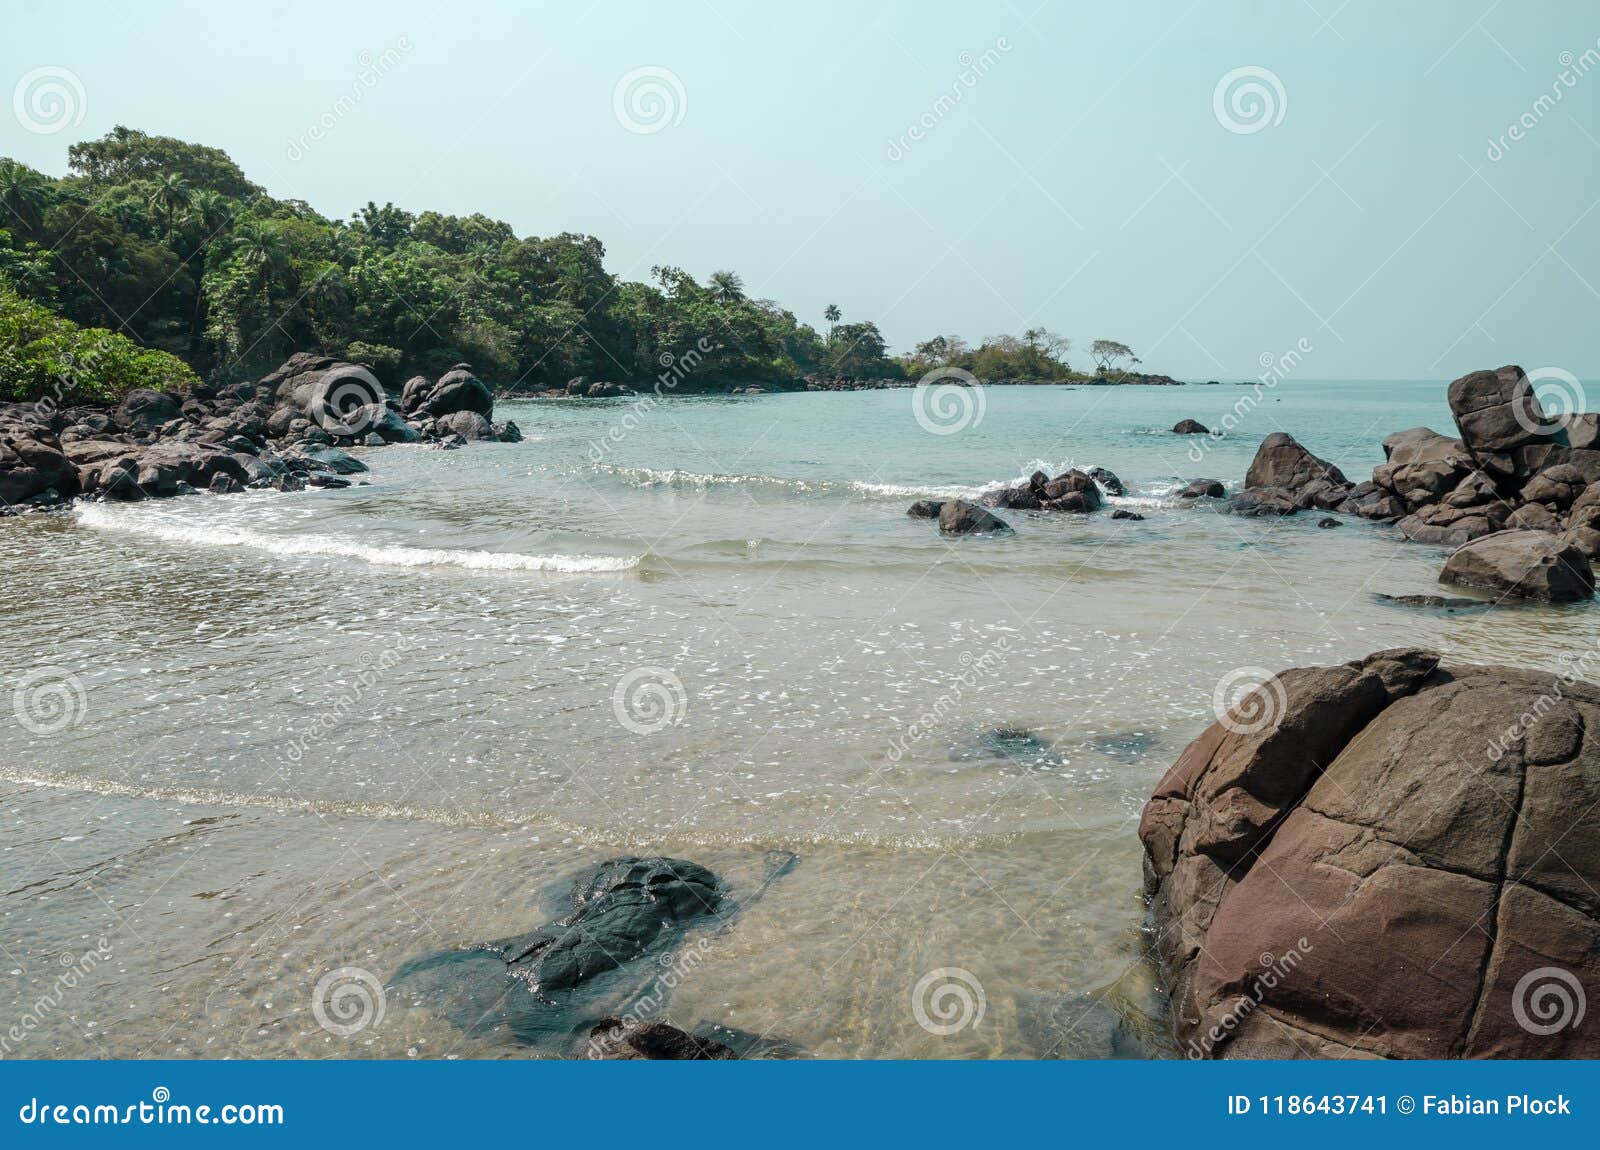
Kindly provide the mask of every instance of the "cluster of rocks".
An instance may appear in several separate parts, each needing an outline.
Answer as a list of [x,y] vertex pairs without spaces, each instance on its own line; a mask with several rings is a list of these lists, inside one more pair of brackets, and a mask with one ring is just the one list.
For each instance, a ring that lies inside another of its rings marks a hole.
[[476,440],[516,441],[522,438],[514,423],[493,421],[493,394],[463,363],[434,380],[419,375],[406,383],[399,398],[390,395],[365,366],[300,352],[259,382],[217,386],[199,383],[184,394],[134,389],[116,407],[12,404],[0,408],[0,514],[60,505],[75,497],[127,500],[170,496],[206,490],[224,495],[250,488],[300,489],[306,486],[345,486],[343,476],[367,470],[345,447],[428,442],[449,449]]
[[806,391],[856,391],[915,387],[915,381],[904,379],[835,377],[816,374],[809,374],[804,377]]
[[1244,488],[1224,509],[1242,515],[1288,515],[1317,507],[1394,525],[1409,540],[1456,547],[1445,568],[1443,581],[1511,596],[1560,602],[1591,597],[1595,586],[1591,561],[1600,556],[1600,414],[1583,413],[1556,420],[1546,416],[1522,368],[1510,366],[1494,371],[1475,371],[1451,383],[1447,394],[1460,437],[1453,438],[1423,427],[1400,431],[1383,440],[1386,461],[1374,469],[1372,480],[1353,485],[1338,468],[1314,455],[1284,432],[1265,438],[1247,474]]
[[[1097,467],[1086,471],[1073,468],[1053,478],[1038,470],[1021,482],[984,495],[982,505],[966,500],[918,500],[907,509],[910,517],[938,519],[941,532],[948,534],[1000,533],[1012,530],[1006,522],[989,511],[987,507],[1082,514],[1100,510],[1104,505],[1104,495],[1124,495],[1125,488],[1121,480],[1108,469]],[[1113,518],[1139,520],[1142,516],[1120,509],[1113,513]]]
[[1514,366],[1474,372],[1451,383],[1448,395],[1460,437],[1454,439],[1427,428],[1411,428],[1384,440],[1386,462],[1374,470],[1372,481],[1353,491],[1356,514],[1393,524],[1411,540],[1457,546],[1504,530],[1528,530],[1554,534],[1592,559],[1600,556],[1600,415],[1585,412],[1557,420],[1547,419],[1523,370]]
[[1600,1026],[1582,1010],[1600,996],[1600,839],[1583,816],[1600,796],[1599,688],[1570,678],[1493,666],[1443,666],[1434,652],[1403,648],[1339,666],[1291,669],[1264,684],[1190,743],[1152,793],[1141,820],[1146,886],[1179,1043],[1189,1057],[1595,1058],[1600,1055]]

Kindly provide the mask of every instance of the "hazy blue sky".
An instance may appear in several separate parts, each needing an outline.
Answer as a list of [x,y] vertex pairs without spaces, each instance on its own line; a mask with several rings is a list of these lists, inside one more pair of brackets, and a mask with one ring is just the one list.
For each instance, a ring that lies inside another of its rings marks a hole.
[[[60,174],[67,144],[122,124],[224,147],[268,190],[340,216],[368,200],[504,218],[521,233],[590,232],[604,239],[612,271],[642,279],[652,263],[739,270],[753,294],[774,297],[816,324],[826,303],[878,323],[896,349],[941,331],[973,339],[1041,323],[1086,345],[1100,335],[1131,343],[1151,369],[1192,377],[1254,377],[1260,357],[1309,341],[1304,376],[1443,378],[1509,361],[1600,377],[1600,210],[1600,49],[1600,8],[1592,3],[1305,2],[1112,4],[940,3],[441,3],[219,5],[34,2],[7,5],[0,78],[9,90],[38,68],[67,68],[81,85],[80,121],[45,134],[0,116],[0,152]],[[1258,131],[1229,131],[1213,105],[1219,80],[1241,66],[1270,70],[1284,94]],[[670,70],[668,116],[657,132],[628,131],[613,106],[619,80],[641,66]],[[1492,161],[1489,145],[1522,117],[1533,125]],[[386,74],[362,87],[362,53]],[[927,115],[925,138],[890,147]]]

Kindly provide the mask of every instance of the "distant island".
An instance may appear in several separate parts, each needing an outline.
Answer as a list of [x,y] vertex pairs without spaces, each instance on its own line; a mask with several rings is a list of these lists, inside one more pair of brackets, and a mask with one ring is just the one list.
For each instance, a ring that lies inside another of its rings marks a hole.
[[69,146],[69,176],[55,180],[11,158],[0,159],[0,401],[115,402],[133,389],[179,390],[202,378],[218,385],[257,378],[300,351],[366,364],[391,389],[417,373],[436,376],[463,362],[505,394],[614,394],[654,387],[666,373],[675,392],[842,390],[909,385],[932,374],[974,382],[1039,384],[1178,383],[1170,377],[1138,374],[1134,351],[1116,339],[1092,341],[1093,372],[1076,372],[1066,361],[1072,341],[1042,327],[986,339],[974,348],[958,336],[936,336],[895,358],[874,321],[847,321],[836,304],[825,308],[821,331],[772,300],[750,298],[738,273],[716,270],[703,284],[678,266],[655,266],[646,283],[622,280],[605,269],[602,241],[575,233],[519,238],[509,224],[477,213],[463,217],[370,203],[347,220],[327,219],[303,201],[271,197],[222,150],[118,126],[102,138]]

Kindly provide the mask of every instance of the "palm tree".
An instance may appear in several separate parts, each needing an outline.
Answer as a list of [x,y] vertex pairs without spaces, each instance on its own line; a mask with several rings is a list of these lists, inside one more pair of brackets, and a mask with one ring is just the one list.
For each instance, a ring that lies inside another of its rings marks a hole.
[[166,240],[170,244],[172,237],[174,219],[176,212],[189,206],[193,193],[188,181],[179,173],[168,173],[158,181],[150,200],[164,210],[166,219]]
[[195,301],[191,319],[190,348],[198,349],[205,322],[206,305],[204,283],[208,248],[230,219],[233,210],[231,200],[212,189],[200,189],[191,195],[185,217],[198,224],[203,235],[195,256],[196,266],[194,278],[196,284]]
[[288,251],[281,235],[271,223],[255,218],[246,218],[235,228],[233,240],[235,251],[245,265],[253,269],[262,290],[288,266]]
[[737,273],[730,270],[720,270],[712,273],[708,285],[712,298],[720,304],[730,304],[745,301],[746,295],[742,279]]
[[833,340],[835,327],[842,317],[842,312],[836,304],[830,303],[824,310],[824,319],[829,323],[829,334],[828,339],[831,344]]
[[0,159],[0,206],[5,210],[0,217],[0,224],[13,219],[27,229],[33,229],[39,226],[46,206],[51,198],[51,190],[46,178],[36,171],[12,159]]

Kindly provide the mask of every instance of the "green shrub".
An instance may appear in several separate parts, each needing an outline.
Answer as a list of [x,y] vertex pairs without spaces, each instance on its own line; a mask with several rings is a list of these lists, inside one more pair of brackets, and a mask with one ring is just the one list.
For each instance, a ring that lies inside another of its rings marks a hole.
[[161,391],[179,388],[198,382],[195,373],[183,361],[168,353],[142,347],[125,337],[102,328],[83,328],[19,296],[9,283],[0,278],[0,399],[27,402],[49,399],[62,403],[91,402],[116,402],[131,390],[141,387]]
[[385,345],[352,340],[345,348],[344,357],[349,361],[368,364],[383,380],[392,382],[397,373],[402,357],[401,350]]

